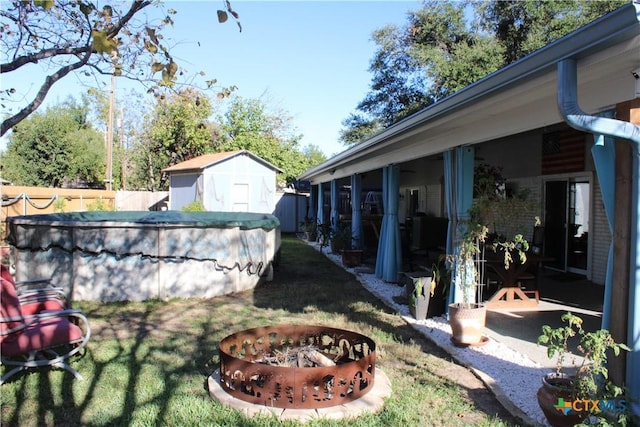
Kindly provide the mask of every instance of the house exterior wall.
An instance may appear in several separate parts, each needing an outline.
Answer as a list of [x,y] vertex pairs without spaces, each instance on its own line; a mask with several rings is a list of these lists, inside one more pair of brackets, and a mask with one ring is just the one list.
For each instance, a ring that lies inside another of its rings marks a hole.
[[542,174],[543,152],[542,142],[544,133],[556,131],[565,125],[528,132],[479,145],[477,152],[482,159],[488,163],[503,166],[503,174],[507,181],[507,186],[511,186],[519,191],[528,190],[530,199],[537,202],[537,213],[532,212],[518,218],[510,228],[512,232],[516,230],[529,230],[523,235],[531,240],[533,229],[533,224],[528,222],[529,218],[538,215],[544,219],[544,180],[549,178],[560,179],[576,176],[590,177],[591,191],[591,212],[589,224],[589,249],[587,271],[587,278],[597,284],[604,284],[606,272],[608,251],[612,236],[608,227],[600,190],[590,150],[594,138],[584,133],[584,156],[582,165],[579,172],[564,172],[561,167],[558,173],[551,176]]
[[507,180],[507,188],[511,188],[516,192],[527,195],[525,201],[514,208],[519,210],[510,219],[510,223],[500,225],[501,230],[490,230],[497,231],[507,236],[512,236],[516,234],[522,234],[527,240],[531,241],[534,229],[536,216],[542,218],[542,186],[540,177],[534,176],[532,177],[512,178]]
[[[536,215],[544,221],[544,188],[546,179],[565,179],[576,176],[590,177],[591,189],[591,213],[589,221],[589,250],[586,277],[597,284],[604,284],[606,272],[608,251],[611,240],[599,186],[590,151],[593,140],[589,135],[584,134],[584,155],[580,172],[562,173],[551,175],[542,175],[543,151],[543,135],[547,132],[558,130],[556,126],[511,136],[487,142],[476,146],[476,165],[484,163],[501,167],[508,189],[514,193],[528,192],[527,203],[517,207],[518,213],[509,218],[508,224],[496,225],[496,229],[490,226],[490,232],[496,231],[506,235],[522,233],[528,240],[532,239]],[[419,203],[420,210],[432,216],[446,216],[446,209],[443,204],[444,191],[442,159],[435,156],[422,158],[401,164],[400,194],[403,196],[399,206],[399,221],[403,224],[409,206],[408,195],[410,189],[418,189],[420,193]]]

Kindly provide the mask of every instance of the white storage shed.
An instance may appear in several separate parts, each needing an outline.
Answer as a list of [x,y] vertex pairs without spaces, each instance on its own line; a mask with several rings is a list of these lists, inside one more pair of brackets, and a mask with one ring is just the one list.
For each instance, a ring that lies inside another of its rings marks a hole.
[[274,165],[246,150],[239,150],[227,152],[205,154],[169,167],[163,170],[170,175],[169,210],[179,210],[185,206],[197,201],[201,201],[207,211],[273,213],[275,208],[276,180],[276,173],[283,172]]

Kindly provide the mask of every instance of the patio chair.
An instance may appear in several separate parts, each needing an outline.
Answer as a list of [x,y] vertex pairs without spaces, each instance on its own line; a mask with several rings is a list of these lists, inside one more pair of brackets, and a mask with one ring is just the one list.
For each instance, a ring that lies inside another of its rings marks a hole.
[[89,340],[91,332],[88,320],[79,310],[59,310],[51,311],[47,310],[31,315],[27,315],[23,312],[19,297],[13,285],[7,280],[0,278],[1,285],[0,302],[0,363],[8,367],[15,367],[0,378],[1,385],[9,378],[20,371],[45,366],[52,366],[64,369],[70,372],[78,379],[82,380],[82,376],[64,361],[70,357],[77,354],[85,347]]
[[15,281],[9,269],[3,265],[0,266],[1,277],[12,285],[15,289],[21,304],[23,315],[32,315],[47,310],[62,310],[70,308],[62,288],[51,286],[49,279],[44,279],[16,282]]

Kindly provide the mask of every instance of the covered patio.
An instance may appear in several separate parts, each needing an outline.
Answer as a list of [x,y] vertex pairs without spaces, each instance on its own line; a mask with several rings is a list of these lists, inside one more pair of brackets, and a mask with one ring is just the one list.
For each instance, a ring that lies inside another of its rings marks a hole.
[[[561,274],[575,273],[602,288],[602,314],[600,326],[611,330],[614,336],[632,349],[622,366],[612,366],[609,373],[618,382],[628,384],[634,397],[640,396],[640,384],[632,380],[640,376],[640,239],[638,214],[640,115],[640,4],[631,3],[424,109],[300,175],[313,184],[311,215],[335,228],[340,221],[339,188],[349,186],[352,203],[349,218],[354,239],[360,240],[362,229],[362,188],[379,187],[384,208],[374,269],[377,278],[394,283],[405,260],[402,241],[410,217],[415,232],[415,218],[424,216],[447,219],[448,225],[445,241],[435,246],[440,252],[453,253],[457,224],[465,220],[473,199],[474,173],[481,164],[501,168],[509,193],[526,192],[533,202],[531,206],[521,207],[509,222],[509,232],[521,231],[530,242],[533,237],[535,216],[541,218],[546,231],[543,253],[551,258],[545,264]],[[575,304],[585,285],[577,292],[569,292],[565,305]],[[533,310],[540,313],[547,302],[544,298]],[[460,296],[451,291],[449,302],[459,301]],[[564,289],[556,282],[548,290]],[[434,229],[426,228],[426,236]]]

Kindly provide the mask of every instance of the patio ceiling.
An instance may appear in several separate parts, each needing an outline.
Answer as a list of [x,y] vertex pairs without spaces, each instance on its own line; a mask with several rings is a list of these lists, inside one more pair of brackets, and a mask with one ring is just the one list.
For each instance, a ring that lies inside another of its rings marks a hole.
[[557,63],[563,59],[572,58],[578,61],[578,96],[582,109],[589,113],[596,113],[640,95],[640,85],[631,72],[640,69],[640,28],[636,6],[629,4],[467,87],[453,95],[406,118],[367,140],[342,152],[325,162],[305,172],[299,179],[320,183],[439,153],[457,146],[478,144],[498,138],[563,122],[557,106]]

